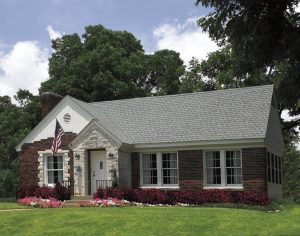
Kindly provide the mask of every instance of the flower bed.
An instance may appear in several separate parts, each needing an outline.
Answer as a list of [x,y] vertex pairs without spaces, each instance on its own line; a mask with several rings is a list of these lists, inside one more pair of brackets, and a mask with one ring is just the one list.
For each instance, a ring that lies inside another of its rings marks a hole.
[[54,198],[46,199],[35,197],[26,197],[21,199],[20,200],[19,198],[18,203],[22,205],[35,207],[38,208],[59,208],[63,207],[64,203]]
[[144,204],[156,205],[160,204],[167,205],[175,205],[182,204],[195,205],[199,205],[209,203],[236,203],[252,205],[259,205],[264,206],[270,203],[268,196],[264,194],[246,191],[217,190],[219,189],[211,190],[189,191],[179,190],[181,191],[164,191],[156,189],[138,189],[116,188],[107,188],[105,189],[98,189],[97,193],[94,196],[94,198],[105,199],[111,198],[124,199],[131,202],[136,202]]
[[102,199],[96,198],[95,200],[91,201],[83,201],[79,203],[79,206],[82,207],[112,207],[129,206],[130,204],[130,202],[125,200],[120,200],[116,198]]

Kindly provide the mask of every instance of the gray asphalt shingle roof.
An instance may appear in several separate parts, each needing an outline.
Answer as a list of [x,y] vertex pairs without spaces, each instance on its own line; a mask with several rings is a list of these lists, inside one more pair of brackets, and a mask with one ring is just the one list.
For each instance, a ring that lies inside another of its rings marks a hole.
[[176,142],[185,141],[200,141],[225,140],[251,138],[265,138],[268,122],[273,91],[273,85],[260,86],[234,89],[232,89],[164,96],[149,97],[119,100],[91,103],[86,103],[73,98],[75,102],[97,119],[99,123],[120,139],[122,142],[131,144],[148,143]]

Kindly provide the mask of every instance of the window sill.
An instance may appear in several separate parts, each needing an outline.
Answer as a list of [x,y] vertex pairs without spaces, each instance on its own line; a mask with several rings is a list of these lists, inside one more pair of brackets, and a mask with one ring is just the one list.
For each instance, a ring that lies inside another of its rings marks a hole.
[[170,189],[179,189],[179,186],[142,186],[139,188],[146,189],[167,189],[165,190]]
[[203,188],[204,190],[213,189],[226,189],[231,190],[229,189],[238,190],[244,190],[244,187],[242,186],[204,186]]

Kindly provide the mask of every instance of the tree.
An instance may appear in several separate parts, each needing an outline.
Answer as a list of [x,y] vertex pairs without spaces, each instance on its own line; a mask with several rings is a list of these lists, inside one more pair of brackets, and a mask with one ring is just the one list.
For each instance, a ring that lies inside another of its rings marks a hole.
[[[290,115],[294,116],[300,114],[300,34],[300,14],[294,11],[300,0],[284,0],[280,1],[274,0],[247,1],[237,0],[228,1],[218,0],[197,0],[196,4],[212,8],[212,12],[205,17],[200,18],[198,22],[205,32],[208,32],[211,38],[223,47],[230,45],[232,55],[243,76],[247,76],[245,79],[245,85],[260,84],[268,83],[268,77],[276,80],[276,87],[280,98],[281,110],[285,109],[289,110]],[[300,125],[300,118],[292,122],[286,123],[283,128],[292,129]]]
[[107,29],[100,25],[87,26],[81,39],[77,34],[67,35],[52,41],[52,45],[54,52],[49,61],[49,69],[50,79],[43,83],[41,87],[40,92],[50,91],[55,92],[63,96],[67,94],[86,101],[99,101],[126,98],[149,96],[154,92],[155,95],[177,93],[180,85],[180,77],[184,71],[183,61],[180,58],[178,53],[170,50],[164,50],[156,52],[152,55],[146,55],[139,40],[135,38],[132,34],[125,31],[114,31]]
[[0,146],[0,168],[10,168],[13,161],[17,158],[17,154],[15,150],[15,147],[24,136],[29,132],[30,128],[30,121],[26,118],[28,118],[24,111],[12,103],[10,98],[7,96],[0,97]]
[[185,71],[185,66],[184,68],[183,62],[180,58],[179,53],[172,50],[163,49],[165,50],[156,51],[153,55],[151,60],[152,64],[151,73],[150,78],[151,76],[151,84],[152,84],[156,94],[159,95],[175,94],[179,93],[180,85],[180,79],[182,75],[183,75]]
[[205,77],[205,76],[201,67],[199,60],[194,57],[190,60],[188,70],[186,70],[184,75],[182,78],[182,83],[180,88],[180,92],[183,93],[199,92],[204,91],[208,91],[215,90],[216,88],[216,84],[214,79]]
[[41,101],[40,96],[35,96],[32,94],[27,90],[19,89],[14,97],[14,98],[19,104],[19,108],[23,111],[26,118],[29,122],[30,126],[29,128],[32,129],[40,122],[42,118],[41,111]]
[[286,148],[286,151],[285,155],[283,159],[283,163],[284,183],[283,188],[285,196],[293,200],[300,201],[300,152],[296,149],[294,145],[290,145]]

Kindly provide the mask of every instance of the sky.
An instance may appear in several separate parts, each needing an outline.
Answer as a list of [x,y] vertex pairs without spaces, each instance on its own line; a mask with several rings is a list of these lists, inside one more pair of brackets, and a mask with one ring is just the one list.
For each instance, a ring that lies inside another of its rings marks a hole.
[[172,49],[180,53],[181,57],[186,64],[194,56],[200,59],[204,59],[208,53],[218,48],[196,24],[198,18],[207,14],[210,10],[200,6],[195,7],[195,0],[153,0],[149,1],[141,0],[27,0],[0,0],[0,96],[6,95],[13,96],[19,88],[31,90],[36,95],[41,82],[48,79],[48,59],[51,54],[51,39],[67,34],[77,33],[81,35],[84,31],[85,26],[90,25],[101,24],[108,28],[115,30],[126,30],[132,33],[140,40],[146,52],[151,53],[160,49]]
[[[218,48],[201,29],[197,26],[196,21],[199,17],[207,15],[210,10],[201,6],[195,6],[195,0],[153,0],[149,1],[143,0],[0,0],[0,96],[8,95],[12,97],[19,88],[26,89],[37,95],[41,83],[49,78],[48,71],[48,60],[51,55],[51,40],[66,34],[78,33],[80,36],[84,31],[84,27],[88,25],[101,24],[107,28],[115,30],[125,30],[131,32],[140,40],[146,52],[150,53],[162,49],[171,49],[179,52],[186,65],[193,56],[201,60],[206,58],[207,53],[214,51]],[[284,118],[290,119],[285,111]]]

